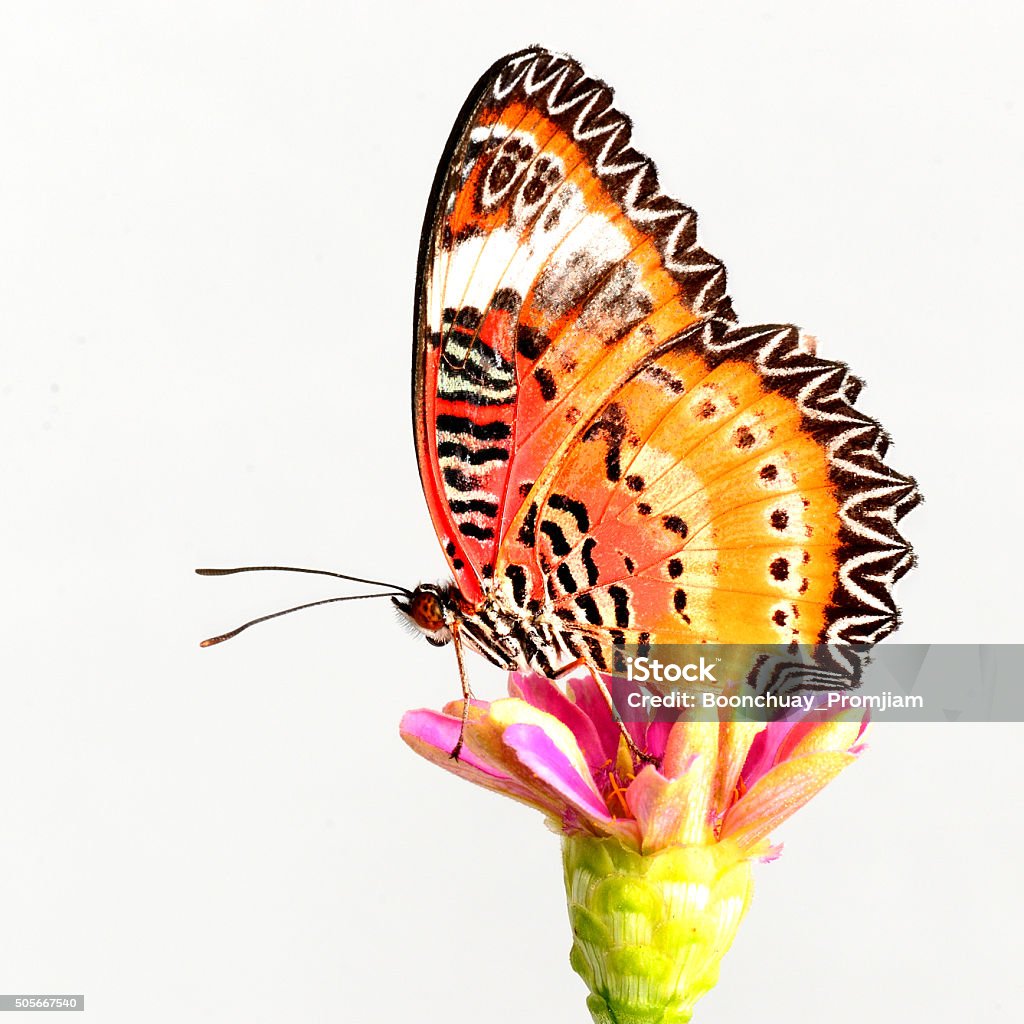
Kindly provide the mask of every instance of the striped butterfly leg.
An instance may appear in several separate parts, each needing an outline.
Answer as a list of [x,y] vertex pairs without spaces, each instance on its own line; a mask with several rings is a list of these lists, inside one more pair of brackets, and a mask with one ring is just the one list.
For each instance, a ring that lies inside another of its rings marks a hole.
[[450,627],[457,660],[460,680],[463,696],[463,708],[459,735],[456,743],[449,756],[453,760],[458,761],[464,740],[464,734],[468,719],[470,705],[474,697],[468,679],[464,663],[462,639],[460,633],[458,621],[452,623]]
[[632,738],[616,707],[602,675],[590,659],[583,656],[555,671],[553,679],[558,680],[570,674],[580,668],[585,667],[590,674],[609,709],[632,756],[644,763],[657,765],[660,759],[640,749]]

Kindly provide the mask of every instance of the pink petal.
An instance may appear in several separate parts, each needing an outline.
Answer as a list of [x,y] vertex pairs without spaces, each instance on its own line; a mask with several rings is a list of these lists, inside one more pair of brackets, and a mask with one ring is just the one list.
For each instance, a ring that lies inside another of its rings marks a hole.
[[591,721],[598,734],[605,760],[614,760],[618,745],[620,730],[598,688],[592,677],[588,674],[568,679],[566,690],[573,701]]
[[669,736],[673,727],[676,723],[672,721],[654,721],[649,724],[647,730],[642,749],[652,756],[660,760],[664,757]]
[[793,752],[812,731],[819,727],[820,723],[813,721],[798,721],[790,723],[791,726],[779,743],[775,753],[774,763],[779,765],[793,756]]
[[531,705],[556,717],[571,730],[591,770],[598,770],[608,763],[609,757],[605,752],[604,745],[597,728],[585,711],[567,697],[553,682],[540,675],[515,672],[510,675],[509,690],[512,695],[519,696]]
[[502,735],[503,743],[515,753],[519,761],[537,780],[560,796],[579,813],[597,822],[609,822],[611,817],[603,800],[597,792],[592,780],[584,779],[562,749],[542,727],[534,724],[518,723],[505,728]]
[[[589,673],[568,680],[567,689],[572,699],[583,711],[593,724],[600,738],[602,751],[605,755],[601,763],[615,761],[621,729],[593,677]],[[646,722],[625,722],[627,731],[635,744],[643,750],[644,734],[647,727]],[[610,687],[610,677],[603,677],[606,685]]]
[[[443,714],[427,709],[408,711],[402,718],[399,729],[401,736],[408,742],[415,739],[449,757],[458,740],[461,726],[461,717]],[[465,762],[468,766],[498,779],[509,779],[508,775],[495,766],[484,761],[471,751],[464,749],[460,754],[459,760]]]
[[814,723],[784,719],[767,723],[766,727],[756,736],[752,744],[741,774],[744,784],[749,789],[775,765],[781,761],[779,754],[780,749],[795,728],[802,727],[801,736]]
[[[400,733],[404,741],[418,754],[445,770],[480,786],[528,804],[548,814],[558,814],[561,808],[544,802],[517,780],[504,772],[497,766],[478,756],[465,744],[457,761],[449,756],[457,740],[461,724],[460,718],[449,717],[425,708],[405,713],[400,726]],[[467,738],[471,729],[467,725]]]

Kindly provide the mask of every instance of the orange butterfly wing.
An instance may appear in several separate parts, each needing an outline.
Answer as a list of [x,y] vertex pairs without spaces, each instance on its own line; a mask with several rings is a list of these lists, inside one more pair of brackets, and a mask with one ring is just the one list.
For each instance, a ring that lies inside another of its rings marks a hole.
[[724,294],[724,267],[696,246],[694,212],[658,193],[653,164],[629,148],[629,120],[612,107],[612,91],[569,59],[530,49],[500,61],[482,78],[457,121],[435,181],[421,245],[413,387],[414,422],[421,475],[435,526],[464,595],[476,600],[493,572],[502,535],[522,501],[521,493],[580,421],[596,409],[603,395],[592,386],[599,379],[605,392],[659,342],[701,318],[731,316]]
[[659,193],[653,163],[629,147],[630,121],[613,107],[611,90],[570,59],[531,49],[502,60],[483,77],[457,124],[437,178],[422,245],[414,370],[414,417],[421,474],[433,518],[463,595],[474,604],[498,587],[526,614],[546,604],[580,637],[603,668],[611,645],[627,642],[876,640],[896,624],[891,584],[911,565],[909,549],[895,525],[917,499],[914,483],[884,466],[885,438],[877,424],[851,408],[859,385],[844,368],[801,350],[793,327],[736,328],[721,264],[696,245],[694,212]]

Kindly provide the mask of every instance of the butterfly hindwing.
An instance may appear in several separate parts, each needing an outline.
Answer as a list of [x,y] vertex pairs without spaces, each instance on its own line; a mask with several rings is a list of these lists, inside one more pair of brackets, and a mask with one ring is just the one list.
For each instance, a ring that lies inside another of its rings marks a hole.
[[801,350],[796,331],[787,327],[746,329],[706,326],[643,365],[609,400],[578,435],[579,441],[552,469],[521,520],[535,525],[506,544],[507,565],[499,563],[499,573],[526,571],[535,593],[545,587],[558,615],[592,640],[599,668],[611,664],[609,649],[617,643],[695,643],[704,641],[765,643],[874,642],[896,625],[891,585],[910,565],[909,549],[896,530],[896,519],[917,500],[913,482],[883,465],[884,434],[848,404],[857,386],[841,364],[825,362]]
[[737,328],[725,290],[725,268],[697,245],[694,212],[660,193],[653,164],[630,147],[630,121],[613,107],[611,90],[570,59],[534,49],[507,57],[484,76],[457,123],[438,174],[422,242],[414,372],[414,413],[420,468],[431,512],[463,598],[475,606],[500,589],[505,604],[527,619],[545,609],[557,617],[574,647],[605,668],[614,644],[651,642],[877,640],[896,624],[891,587],[912,561],[896,522],[918,500],[914,483],[884,465],[886,441],[880,426],[851,407],[860,385],[842,364],[819,360],[791,327]]

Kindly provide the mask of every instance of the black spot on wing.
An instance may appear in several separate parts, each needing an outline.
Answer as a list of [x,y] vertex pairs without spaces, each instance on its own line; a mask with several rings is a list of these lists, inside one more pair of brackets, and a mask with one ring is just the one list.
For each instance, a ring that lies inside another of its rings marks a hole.
[[549,520],[543,520],[540,526],[540,531],[550,539],[552,551],[556,557],[563,557],[571,551],[571,547],[564,535],[564,533],[559,525]]
[[591,624],[596,625],[603,625],[603,619],[596,601],[592,595],[588,594],[584,594],[576,598],[575,602],[583,613],[586,621]]
[[546,401],[551,401],[557,396],[557,389],[553,375],[547,368],[541,367],[534,371],[533,375],[539,387],[542,398]]
[[449,467],[443,469],[443,478],[446,485],[455,491],[463,493],[476,490],[480,487],[480,482],[478,478],[469,475],[459,469]]
[[596,538],[588,537],[584,542],[581,553],[581,559],[586,572],[589,586],[594,586],[598,582],[599,576],[599,572],[596,564],[593,559],[593,551],[597,544]]
[[455,317],[454,326],[460,328],[471,336],[476,333],[479,329],[483,319],[481,311],[474,307],[462,307]]
[[616,482],[621,478],[621,448],[626,435],[627,425],[626,413],[618,403],[613,402],[609,404],[600,417],[594,420],[583,433],[582,439],[586,442],[602,439],[607,446],[605,456],[606,475],[609,481]]
[[583,648],[571,633],[567,631],[563,635],[562,639],[574,657],[574,658],[579,659],[583,657]]
[[594,637],[584,634],[582,638],[589,652],[591,660],[598,669],[607,670],[608,664],[604,654],[603,648],[599,641]]
[[496,461],[505,462],[509,461],[509,453],[507,449],[501,447],[493,446],[481,449],[472,449],[458,442],[450,441],[441,441],[437,446],[437,458],[454,457],[472,466],[477,466]]
[[515,314],[519,312],[522,300],[520,296],[514,289],[508,288],[500,288],[494,294],[490,302],[490,309],[499,310]]
[[506,577],[511,581],[514,602],[522,609],[526,603],[527,591],[527,578],[525,570],[522,566],[513,564],[508,566],[505,573]]
[[442,414],[437,417],[436,424],[438,432],[469,436],[477,440],[492,441],[508,439],[511,435],[511,426],[507,423],[500,421],[485,423],[476,422],[468,418],[446,414]]
[[488,527],[481,527],[471,522],[463,522],[458,525],[459,532],[468,537],[479,540],[487,540],[494,538],[494,532],[492,528]]
[[678,534],[684,540],[688,533],[688,527],[681,517],[674,515],[668,515],[663,518],[663,524],[666,530]]
[[530,328],[520,325],[517,334],[517,349],[520,354],[532,361],[539,360],[551,343],[550,338]]
[[474,499],[466,500],[456,499],[449,502],[450,511],[455,514],[470,513],[479,513],[490,518],[496,518],[498,511],[498,507],[495,503],[481,499]]
[[650,364],[643,372],[645,376],[656,380],[664,386],[672,394],[679,395],[685,393],[685,386],[682,380],[676,377],[663,367],[656,364]]
[[734,442],[736,447],[742,449],[746,449],[752,446],[755,442],[755,436],[748,426],[741,426],[736,431],[734,437]]
[[551,494],[548,500],[549,507],[561,511],[565,511],[572,515],[576,521],[580,533],[587,533],[590,529],[590,522],[586,506],[583,502],[563,494]]
[[536,525],[538,509],[537,502],[533,502],[527,512],[519,531],[518,536],[519,541],[524,545],[528,547],[534,547],[536,543]]
[[609,588],[608,592],[613,602],[616,625],[620,627],[629,627],[631,616],[629,606],[629,592],[623,587],[615,585]]
[[579,588],[577,583],[571,572],[567,563],[562,563],[559,567],[556,574],[557,579],[564,593],[569,594],[575,593]]

